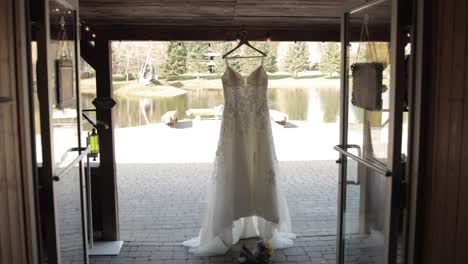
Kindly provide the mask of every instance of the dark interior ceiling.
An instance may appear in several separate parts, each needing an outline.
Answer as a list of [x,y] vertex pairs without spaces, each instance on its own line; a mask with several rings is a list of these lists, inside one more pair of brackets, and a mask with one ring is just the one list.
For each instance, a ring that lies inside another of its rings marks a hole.
[[223,40],[235,38],[236,34],[244,26],[251,39],[263,39],[267,31],[271,34],[273,39],[308,40],[339,40],[340,18],[344,10],[350,7],[365,3],[365,0],[158,0],[80,0],[80,15],[83,22],[98,31],[101,36],[111,39],[188,39],[218,39]]

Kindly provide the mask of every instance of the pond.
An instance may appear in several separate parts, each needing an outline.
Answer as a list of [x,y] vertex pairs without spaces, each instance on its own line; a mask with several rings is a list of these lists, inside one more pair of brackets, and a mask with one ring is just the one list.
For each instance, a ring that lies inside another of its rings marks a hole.
[[[191,90],[185,94],[172,97],[153,97],[131,96],[122,96],[114,97],[117,103],[113,110],[113,121],[115,127],[132,127],[162,122],[161,117],[168,111],[177,110],[179,120],[192,117],[186,117],[185,112],[191,108],[212,108],[224,104],[223,94],[222,90],[216,89],[210,90],[206,89],[201,91]],[[277,110],[287,114],[290,120],[300,120],[321,123],[333,123],[337,122],[339,114],[339,89],[332,87],[326,87],[322,88],[268,88],[268,96],[269,108]],[[84,108],[93,108],[91,102],[95,96],[93,95],[82,95]]]

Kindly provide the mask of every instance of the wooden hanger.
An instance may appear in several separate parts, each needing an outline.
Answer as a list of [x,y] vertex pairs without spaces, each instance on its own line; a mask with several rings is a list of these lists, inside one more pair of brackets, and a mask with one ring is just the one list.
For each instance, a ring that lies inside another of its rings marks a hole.
[[[223,59],[227,58],[227,56],[231,54],[243,45],[245,45],[251,48],[261,54],[262,57],[267,57],[267,54],[261,51],[253,46],[247,41],[246,36],[247,32],[246,31],[242,31],[242,32],[238,45],[228,52],[222,56]],[[245,57],[237,56],[234,58],[243,58]]]

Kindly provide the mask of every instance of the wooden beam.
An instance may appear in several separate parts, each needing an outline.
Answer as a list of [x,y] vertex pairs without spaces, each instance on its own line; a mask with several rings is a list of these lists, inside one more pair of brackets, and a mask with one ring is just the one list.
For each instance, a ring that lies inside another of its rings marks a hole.
[[[111,40],[153,40],[157,41],[184,40],[188,41],[205,40],[218,40],[220,41],[235,40],[241,29],[240,27],[205,27],[201,28],[195,27],[151,27],[130,26],[126,27],[120,27],[100,28],[95,30],[97,38]],[[340,41],[339,27],[340,28],[339,22],[333,25],[333,29],[317,28],[319,29],[302,30],[297,28],[293,29],[277,29],[273,28],[253,29],[247,28],[249,40],[265,40],[268,32],[273,41],[328,41]]]
[[[96,28],[91,25],[91,32],[82,32],[82,37],[86,42],[92,40],[91,34],[96,34],[96,40],[103,40],[142,41],[148,40],[157,41],[172,41],[176,40],[183,41],[204,41],[208,40],[217,41],[230,41],[235,40],[241,29],[240,27],[162,27],[148,26],[144,27],[140,26],[118,26],[102,27]],[[274,27],[256,28],[245,28],[248,32],[248,40],[264,41],[268,32],[273,41],[332,41],[336,42],[340,41],[340,23],[338,21],[328,27],[318,28],[309,28],[295,27],[287,29]],[[384,26],[382,30],[378,30],[370,37],[376,41],[389,41],[390,32],[388,30],[388,26]],[[360,32],[360,27],[350,32],[350,41],[355,41],[359,40]]]
[[[91,67],[95,69],[96,68],[98,63],[96,60],[97,58],[96,53],[96,49],[91,44],[90,40],[86,37],[82,37],[80,41],[80,55]],[[83,29],[81,33],[81,34],[85,36],[86,36],[87,32],[86,33]]]
[[[100,147],[100,161],[99,174],[96,180],[98,191],[100,195],[100,199],[102,235],[102,240],[109,241],[114,241],[119,239],[118,197],[117,186],[114,140],[112,113],[110,109],[102,109],[98,108],[96,112],[97,120],[104,122],[108,125],[108,130],[103,127],[99,127],[98,132]],[[97,40],[95,46],[96,63],[94,68],[96,72],[97,98],[112,98],[111,52],[110,42],[105,40]]]

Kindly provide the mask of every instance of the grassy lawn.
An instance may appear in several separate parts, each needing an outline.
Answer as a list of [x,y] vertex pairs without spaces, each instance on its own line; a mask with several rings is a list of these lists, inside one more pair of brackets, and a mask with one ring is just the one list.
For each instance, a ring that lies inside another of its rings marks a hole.
[[[152,96],[166,96],[175,95],[183,93],[182,89],[186,90],[203,89],[222,89],[222,84],[220,80],[221,76],[218,74],[206,74],[197,76],[193,74],[185,74],[172,78],[168,81],[161,77],[159,81],[163,85],[144,85],[138,84],[137,80],[131,79],[127,82],[125,75],[113,75],[113,91],[120,95],[133,94]],[[335,86],[339,87],[339,76],[331,76],[325,75],[317,71],[306,72],[300,73],[298,77],[294,77],[290,73],[280,72],[272,74],[268,72],[269,83],[269,87],[282,88],[308,88],[312,86]],[[81,91],[86,94],[96,94],[96,87],[95,78],[80,79]]]
[[[275,80],[291,78],[298,79],[314,79],[318,78],[325,77],[325,75],[319,72],[313,71],[311,72],[306,72],[297,77],[293,77],[293,75],[288,73],[268,73],[269,80]],[[190,74],[185,74],[174,77],[173,77],[166,81],[181,81],[194,80],[198,79],[197,77],[199,77],[199,79],[205,80],[216,80],[221,78],[221,74],[201,74],[197,76],[198,75]],[[335,77],[330,77],[331,79],[338,78],[340,77],[338,75],[337,77],[333,76]],[[160,78],[161,80],[165,80],[165,78]],[[114,78],[115,82],[116,78]]]

